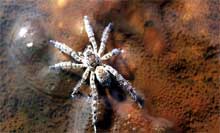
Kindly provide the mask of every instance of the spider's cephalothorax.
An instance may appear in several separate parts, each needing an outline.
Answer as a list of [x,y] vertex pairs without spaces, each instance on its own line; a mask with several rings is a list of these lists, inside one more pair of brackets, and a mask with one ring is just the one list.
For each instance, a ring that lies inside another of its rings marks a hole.
[[100,65],[101,61],[99,56],[95,53],[94,53],[92,48],[91,45],[87,45],[89,46],[85,49],[83,54],[85,58],[83,59],[83,63],[86,64],[91,67],[94,68],[99,65]]
[[75,61],[80,63],[74,63],[70,61],[62,62],[56,64],[49,67],[51,69],[60,69],[64,70],[77,69],[86,68],[84,73],[82,74],[82,78],[76,85],[73,89],[71,96],[74,97],[79,90],[82,84],[86,82],[87,78],[91,79],[90,80],[91,96],[92,120],[94,128],[95,133],[96,131],[97,109],[97,105],[98,95],[95,82],[95,77],[102,85],[109,84],[110,80],[110,75],[112,75],[121,86],[122,88],[123,89],[129,93],[133,100],[135,100],[141,108],[142,104],[139,102],[140,98],[136,93],[135,88],[133,88],[131,84],[120,74],[112,67],[106,64],[102,63],[102,61],[110,59],[113,56],[118,55],[122,52],[121,51],[120,49],[114,49],[111,51],[101,56],[105,49],[107,39],[111,29],[112,25],[111,23],[108,24],[104,30],[102,34],[101,42],[99,50],[97,50],[97,46],[92,27],[91,26],[87,16],[84,16],[84,21],[85,29],[89,38],[89,40],[92,45],[88,45],[83,52],[84,53],[78,52],[76,52],[66,45],[66,44],[58,42],[59,41],[50,40],[51,45],[52,44],[61,51],[66,54],[72,57]]

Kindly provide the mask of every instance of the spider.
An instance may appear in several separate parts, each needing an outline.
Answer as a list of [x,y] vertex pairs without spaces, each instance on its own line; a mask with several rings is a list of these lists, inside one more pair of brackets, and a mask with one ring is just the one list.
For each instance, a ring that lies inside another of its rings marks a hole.
[[99,50],[98,51],[96,41],[95,39],[93,30],[90,24],[90,22],[87,16],[84,16],[84,22],[85,30],[87,33],[89,40],[92,45],[87,45],[83,52],[77,52],[73,50],[65,44],[54,40],[49,41],[51,44],[62,52],[72,57],[77,63],[72,62],[70,61],[66,61],[55,64],[51,66],[49,66],[50,69],[55,70],[64,70],[77,69],[81,69],[85,68],[85,71],[83,72],[81,80],[79,81],[73,89],[71,96],[72,97],[74,98],[79,91],[80,88],[82,84],[86,82],[87,78],[90,78],[90,82],[91,94],[90,94],[92,102],[91,103],[91,107],[92,123],[94,128],[94,132],[96,132],[97,110],[98,98],[98,94],[95,82],[95,77],[100,84],[105,85],[109,84],[111,79],[110,80],[110,75],[112,75],[122,88],[129,93],[133,100],[137,102],[140,108],[142,105],[140,101],[140,97],[137,94],[135,90],[129,82],[111,66],[103,63],[104,60],[109,60],[112,56],[116,56],[123,52],[122,51],[122,50],[116,48],[102,56],[103,53],[105,49],[107,40],[112,27],[112,23],[109,23],[105,28],[102,34],[101,42]]

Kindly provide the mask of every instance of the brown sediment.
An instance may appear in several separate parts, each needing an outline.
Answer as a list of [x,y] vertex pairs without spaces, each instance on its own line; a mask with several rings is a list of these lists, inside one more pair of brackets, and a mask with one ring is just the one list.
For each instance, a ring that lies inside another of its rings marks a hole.
[[[82,19],[85,14],[89,16],[96,35],[96,39],[99,44],[102,31],[109,22],[113,22],[114,27],[107,44],[107,52],[115,47],[123,49],[125,53],[107,62],[114,67],[127,79],[132,83],[138,93],[145,98],[145,107],[140,109],[122,92],[114,88],[107,89],[100,87],[101,98],[98,131],[103,132],[203,132],[219,133],[220,87],[220,69],[219,56],[220,52],[219,25],[219,2],[214,0],[191,0],[171,1],[167,0],[131,1],[118,1],[56,0],[40,1],[22,0],[14,2],[9,0],[3,0],[0,6],[0,28],[1,32],[0,43],[0,128],[0,132],[75,132],[80,131],[93,132],[88,108],[89,104],[85,104],[86,100],[69,98],[72,88],[80,77],[82,71],[73,71],[73,73],[49,73],[48,66],[55,62],[69,59],[49,45],[48,40],[53,39],[63,42],[75,50],[80,51],[89,43],[83,25]],[[29,24],[32,29],[29,35],[23,38],[16,37],[19,31],[25,24]],[[29,41],[33,41],[35,50],[31,51],[24,45]],[[89,93],[89,87],[86,85],[82,87],[82,92]],[[77,121],[79,115],[84,118]],[[108,123],[107,127],[99,123]],[[102,92],[106,91],[107,95]]]

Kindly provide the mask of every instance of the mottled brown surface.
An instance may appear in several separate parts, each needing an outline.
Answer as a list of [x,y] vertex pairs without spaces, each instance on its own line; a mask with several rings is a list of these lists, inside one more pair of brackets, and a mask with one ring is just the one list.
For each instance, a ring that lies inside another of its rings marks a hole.
[[[100,98],[98,132],[138,132],[142,133],[167,132],[184,132],[220,133],[220,125],[220,58],[220,2],[216,0],[147,0],[125,1],[73,0],[37,0],[0,0],[0,132],[40,132],[45,133],[80,132],[94,132],[91,124],[89,103],[83,98],[71,99],[70,94],[72,88],[80,78],[82,71],[65,72],[59,73],[49,72],[48,66],[57,62],[69,58],[48,44],[48,40],[52,38],[67,44],[76,50],[83,50],[88,43],[88,39],[84,30],[82,19],[84,15],[88,15],[94,28],[97,40],[99,40],[103,29],[109,22],[113,22],[114,28],[108,41],[107,47],[108,51],[115,47],[122,48],[125,52],[121,55],[107,62],[114,67],[127,79],[131,82],[141,96],[145,97],[145,107],[141,109],[114,83],[108,88],[99,87]],[[28,34],[23,37],[19,37],[19,33],[22,27],[27,27]],[[90,93],[88,85],[84,85],[81,90],[86,93]],[[33,41],[33,47],[28,48],[26,44]]]

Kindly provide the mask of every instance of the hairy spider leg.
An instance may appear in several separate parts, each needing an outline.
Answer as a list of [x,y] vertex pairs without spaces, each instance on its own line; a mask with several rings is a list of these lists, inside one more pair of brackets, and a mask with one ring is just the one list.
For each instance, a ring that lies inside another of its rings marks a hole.
[[122,75],[117,72],[117,70],[116,70],[112,67],[108,65],[105,64],[105,69],[111,73],[116,79],[119,84],[121,85],[123,90],[127,91],[132,98],[137,104],[138,102],[138,104],[141,109],[143,105],[142,104],[140,100],[140,98],[137,94],[134,87],[132,87],[132,86]]
[[73,63],[70,61],[65,61],[67,62],[62,62],[49,66],[49,69],[60,70],[60,69],[63,70],[78,69],[87,67],[87,66],[83,64],[79,64]]
[[87,68],[83,74],[82,77],[83,78],[79,81],[78,82],[74,88],[73,89],[73,93],[72,91],[71,97],[74,98],[76,93],[78,92],[82,84],[85,82],[89,75],[91,69],[92,68],[88,67]]
[[107,53],[101,57],[101,60],[107,60],[111,58],[112,56],[116,56],[120,54],[121,52],[121,50],[119,49],[115,49],[117,48],[114,49],[111,51]]
[[96,128],[97,114],[98,97],[98,94],[95,83],[95,75],[93,71],[91,71],[90,80],[91,94],[91,101],[92,99],[91,103],[92,101],[91,105],[92,113],[91,111],[92,117],[92,123],[94,128],[94,132],[96,133]]
[[58,49],[62,52],[68,55],[69,55],[75,60],[79,62],[82,62],[82,57],[78,56],[77,52],[76,52],[69,47],[65,44],[54,40],[52,40],[48,41],[52,44]]
[[91,43],[93,47],[94,52],[97,53],[97,46],[96,41],[94,36],[94,32],[93,31],[92,26],[91,26],[87,16],[84,16],[84,21],[85,29],[87,33],[89,40]]
[[100,47],[98,53],[99,56],[101,56],[101,55],[104,51],[106,46],[106,42],[107,42],[110,31],[111,31],[112,23],[109,23],[105,28],[102,34],[101,42]]

